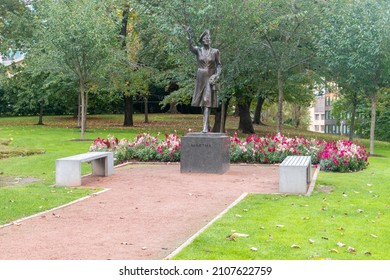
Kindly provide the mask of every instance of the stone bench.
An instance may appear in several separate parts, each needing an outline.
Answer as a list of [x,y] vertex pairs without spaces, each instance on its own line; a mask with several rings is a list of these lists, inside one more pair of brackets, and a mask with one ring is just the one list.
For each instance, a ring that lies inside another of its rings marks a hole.
[[92,174],[99,176],[108,176],[113,174],[114,170],[113,168],[114,164],[113,153],[111,152],[89,152],[80,154],[68,157],[62,158],[56,160],[56,185],[61,186],[81,186],[81,163],[86,162],[91,162],[92,166]]
[[308,187],[311,181],[311,156],[287,156],[284,160],[279,167],[279,191],[283,193],[290,193],[303,194],[307,193]]

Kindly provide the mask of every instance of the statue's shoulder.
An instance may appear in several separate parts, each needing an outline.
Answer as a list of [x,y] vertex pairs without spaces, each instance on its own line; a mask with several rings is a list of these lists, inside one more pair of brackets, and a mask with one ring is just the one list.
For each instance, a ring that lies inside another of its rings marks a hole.
[[212,47],[212,52],[218,54],[219,54],[219,49],[213,48]]

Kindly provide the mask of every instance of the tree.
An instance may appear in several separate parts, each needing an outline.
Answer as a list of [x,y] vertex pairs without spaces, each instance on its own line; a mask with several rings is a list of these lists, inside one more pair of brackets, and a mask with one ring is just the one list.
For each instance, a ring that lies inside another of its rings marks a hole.
[[6,95],[10,105],[12,104],[12,111],[16,114],[24,114],[28,113],[38,115],[38,125],[43,125],[43,117],[44,107],[49,104],[50,91],[47,90],[46,79],[49,75],[49,73],[45,72],[36,73],[35,71],[31,71],[24,66],[18,66],[14,68],[13,75],[6,80],[5,85]]
[[69,72],[76,76],[78,81],[81,104],[81,132],[80,139],[84,139],[84,135],[86,127],[87,102],[89,86],[101,80],[100,71],[105,65],[111,63],[114,51],[115,37],[115,25],[111,18],[107,14],[107,8],[103,3],[92,0],[74,1],[76,0],[65,1],[41,0],[35,1],[35,7],[36,17],[39,21],[40,25],[37,36],[37,42],[33,54],[40,65],[37,70],[45,69],[59,73],[64,72]]
[[29,7],[29,1],[15,0],[2,0],[0,3],[0,53],[5,52],[8,48],[19,49],[25,50],[26,46],[26,40],[28,41],[31,37],[33,32],[32,15],[31,9]]
[[257,31],[261,34],[262,40],[260,43],[266,46],[271,68],[277,76],[278,102],[277,125],[277,131],[282,133],[283,115],[283,102],[285,98],[285,84],[286,80],[293,70],[299,67],[305,72],[305,69],[315,57],[316,51],[313,44],[313,35],[311,31],[314,27],[319,24],[320,15],[317,1],[313,2],[307,1],[292,0],[288,1],[261,1],[260,8],[261,13],[258,17],[262,19],[257,27]]
[[121,53],[123,56],[121,60],[122,62],[119,66],[120,71],[117,69],[113,70],[116,74],[114,78],[116,81],[114,90],[120,90],[123,96],[124,102],[124,119],[123,126],[134,126],[133,117],[134,110],[133,106],[133,102],[134,96],[129,92],[130,76],[132,71],[135,71],[134,61],[136,60],[136,55],[139,48],[138,37],[134,30],[134,26],[137,16],[137,15],[134,11],[130,11],[130,1],[123,1],[122,19],[120,33],[122,51]]
[[[327,19],[318,33],[318,46],[320,50],[319,55],[325,59],[327,67],[330,69],[332,79],[342,88],[341,93],[350,93],[350,102],[355,103],[365,95],[371,97],[370,153],[374,155],[374,141],[376,118],[376,108],[378,91],[387,86],[389,81],[389,63],[388,59],[389,55],[389,19],[387,11],[390,9],[390,3],[386,1],[354,0],[356,1],[330,1],[327,7],[324,11]],[[352,139],[352,131],[350,137]]]

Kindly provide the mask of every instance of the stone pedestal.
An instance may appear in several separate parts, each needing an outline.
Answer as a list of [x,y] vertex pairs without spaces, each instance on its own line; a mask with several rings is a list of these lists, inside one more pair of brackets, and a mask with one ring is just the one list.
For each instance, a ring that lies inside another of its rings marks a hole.
[[181,138],[181,154],[180,165],[181,173],[209,173],[222,174],[229,170],[230,164],[230,139],[226,134],[220,133],[188,133],[187,135]]

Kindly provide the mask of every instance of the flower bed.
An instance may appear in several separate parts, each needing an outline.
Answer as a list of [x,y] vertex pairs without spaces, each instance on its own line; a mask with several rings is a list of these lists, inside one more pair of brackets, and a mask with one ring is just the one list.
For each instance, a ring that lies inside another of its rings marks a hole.
[[114,151],[114,164],[119,164],[127,161],[131,159],[134,159],[142,161],[150,161],[173,162],[180,161],[180,137],[174,134],[165,134],[165,139],[160,140],[159,136],[155,137],[145,133],[140,135],[139,135],[132,141],[125,139],[120,140],[110,135],[107,139],[101,138],[97,138],[91,146],[89,150],[92,151]]
[[[250,163],[281,163],[288,155],[302,155],[311,156],[312,164],[320,164],[321,170],[337,172],[347,172],[360,170],[365,168],[368,164],[368,156],[364,146],[355,144],[349,141],[341,140],[334,142],[327,142],[314,139],[307,140],[302,137],[289,138],[281,134],[276,134],[272,136],[262,137],[252,135],[244,140],[240,139],[236,134],[231,138],[230,157],[231,163],[237,163],[241,162]],[[160,135],[155,137],[145,133],[137,136],[134,140],[130,141],[126,139],[119,140],[112,136],[108,136],[107,139],[97,138],[91,146],[89,151],[114,151],[114,156],[115,164],[122,163],[132,159],[143,161],[180,162],[180,150],[181,144],[180,137],[175,134],[165,134],[165,138],[159,139]]]
[[363,145],[359,146],[349,141],[343,140],[338,140],[340,141],[326,143],[323,150],[319,153],[319,157],[321,170],[324,170],[336,172],[345,172],[361,170],[365,168],[368,164],[368,155]]

